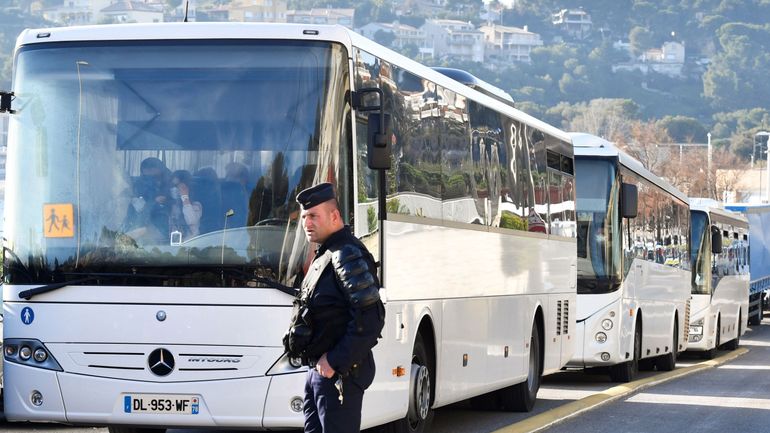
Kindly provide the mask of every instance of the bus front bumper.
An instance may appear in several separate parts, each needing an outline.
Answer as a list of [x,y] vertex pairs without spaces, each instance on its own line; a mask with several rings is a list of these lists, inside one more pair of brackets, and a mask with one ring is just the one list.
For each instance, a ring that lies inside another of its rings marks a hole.
[[[120,425],[177,427],[289,428],[303,427],[303,418],[300,402],[304,391],[305,374],[301,372],[291,374],[224,380],[154,383],[92,377],[31,367],[9,362],[4,362],[4,398],[5,416],[10,421],[54,422],[97,425]],[[197,397],[197,408],[187,413],[145,413],[126,406],[128,398],[137,396],[156,397]]]

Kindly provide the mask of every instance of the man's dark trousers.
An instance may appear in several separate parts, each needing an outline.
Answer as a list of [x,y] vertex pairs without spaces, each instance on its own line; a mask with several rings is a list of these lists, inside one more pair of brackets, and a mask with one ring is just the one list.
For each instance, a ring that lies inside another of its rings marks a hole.
[[339,402],[339,394],[335,384],[337,377],[325,378],[314,369],[310,369],[307,375],[305,387],[304,412],[306,421],[304,433],[358,433],[360,430],[362,403],[364,391],[348,377],[343,380],[343,402]]

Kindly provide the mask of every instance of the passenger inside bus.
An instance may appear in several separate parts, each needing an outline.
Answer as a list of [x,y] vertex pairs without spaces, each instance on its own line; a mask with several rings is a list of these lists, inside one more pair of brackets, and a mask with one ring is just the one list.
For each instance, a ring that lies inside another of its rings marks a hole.
[[[203,207],[199,199],[197,190],[193,187],[192,176],[188,170],[178,170],[173,173],[171,180],[172,185],[171,190],[171,213],[170,220],[171,242],[175,243],[187,240],[200,234],[200,223],[203,212]],[[175,233],[179,233],[179,239],[175,239]]]
[[141,243],[155,243],[162,242],[169,232],[170,202],[170,171],[160,159],[150,156],[142,161],[140,167],[140,177],[133,182],[133,191],[124,225],[126,234]]

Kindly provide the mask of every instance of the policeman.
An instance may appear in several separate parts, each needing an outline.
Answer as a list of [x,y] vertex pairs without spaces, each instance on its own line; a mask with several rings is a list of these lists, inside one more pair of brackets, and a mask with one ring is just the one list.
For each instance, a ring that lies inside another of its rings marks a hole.
[[286,337],[295,342],[302,341],[302,334],[307,332],[309,343],[297,343],[300,347],[286,348],[294,355],[300,355],[309,368],[305,386],[304,411],[306,433],[343,433],[360,431],[362,400],[365,389],[372,383],[375,373],[375,365],[371,349],[375,346],[384,324],[384,308],[379,296],[379,286],[374,259],[366,248],[343,222],[332,183],[323,183],[299,192],[296,198],[302,209],[301,217],[307,240],[318,245],[314,259],[304,279],[294,318],[289,334],[295,329],[299,335]]

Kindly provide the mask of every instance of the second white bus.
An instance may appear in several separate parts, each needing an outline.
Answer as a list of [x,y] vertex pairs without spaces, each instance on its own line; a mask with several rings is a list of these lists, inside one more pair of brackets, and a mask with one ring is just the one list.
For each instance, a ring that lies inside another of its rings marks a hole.
[[670,370],[674,368],[678,353],[686,348],[691,276],[688,245],[689,229],[689,210],[686,196],[662,179],[649,172],[637,161],[606,140],[591,135],[573,133],[576,160],[578,235],[577,347],[569,366],[574,367],[608,367],[612,381],[629,382],[635,377],[640,367]]

